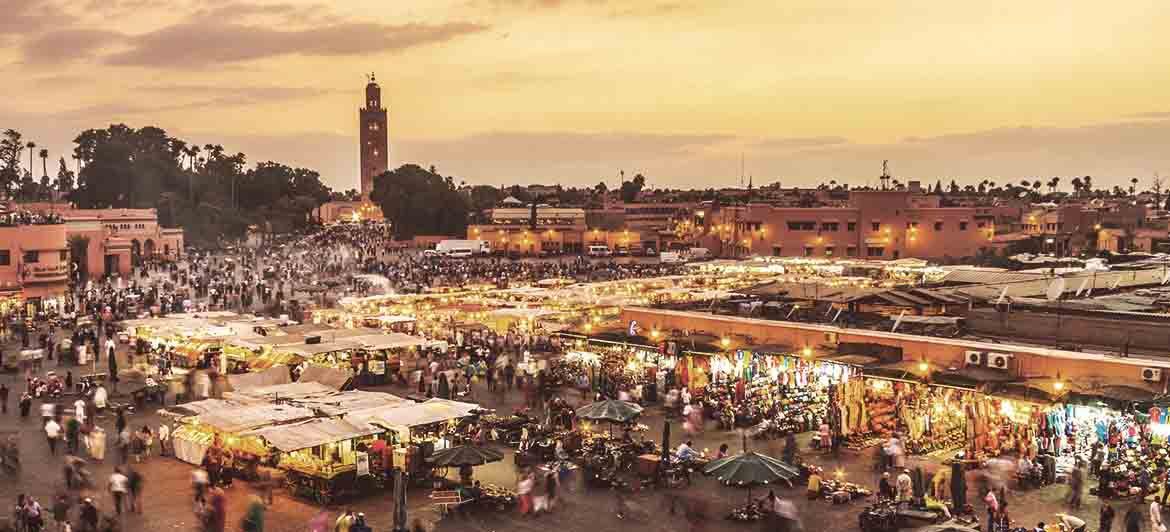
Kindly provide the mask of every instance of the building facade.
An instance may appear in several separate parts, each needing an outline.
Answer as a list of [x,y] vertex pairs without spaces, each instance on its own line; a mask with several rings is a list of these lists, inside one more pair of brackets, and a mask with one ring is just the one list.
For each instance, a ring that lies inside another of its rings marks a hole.
[[975,256],[989,247],[995,233],[994,214],[978,207],[941,207],[936,196],[916,194],[905,190],[871,191],[850,191],[848,205],[829,207],[789,207],[755,203],[698,210],[689,225],[695,231],[697,243],[722,257],[743,257],[753,255],[862,258],[894,260],[902,258],[943,259]]
[[98,278],[109,275],[129,276],[133,268],[148,260],[177,260],[182,256],[185,244],[183,230],[179,228],[165,228],[159,225],[156,209],[69,209],[59,211],[65,222],[68,239],[85,244],[76,248],[85,250],[83,256],[74,257],[73,261],[79,264],[79,275],[90,278]]
[[0,222],[0,316],[5,316],[19,310],[33,312],[44,309],[62,309],[69,284],[70,267],[65,224],[59,218],[52,221],[42,220],[30,223],[3,218]]

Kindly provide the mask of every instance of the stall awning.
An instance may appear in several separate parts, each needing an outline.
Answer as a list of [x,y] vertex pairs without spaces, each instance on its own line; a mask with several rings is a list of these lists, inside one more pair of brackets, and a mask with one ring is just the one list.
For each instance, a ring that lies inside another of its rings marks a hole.
[[236,391],[246,391],[257,388],[291,383],[291,377],[287,367],[278,366],[262,371],[227,376],[227,380],[231,390]]
[[227,433],[237,433],[277,423],[284,423],[311,418],[315,414],[309,409],[295,406],[262,404],[230,409],[219,409],[198,416],[199,423],[207,425],[217,430]]
[[324,395],[318,395],[293,401],[299,406],[310,408],[324,415],[331,416],[340,416],[348,413],[373,409],[382,409],[393,408],[412,403],[405,399],[387,393],[352,390],[343,392],[335,392]]
[[297,423],[259,428],[244,434],[261,437],[271,446],[282,452],[289,452],[376,434],[382,431],[376,427],[337,418],[318,418]]
[[342,370],[310,365],[303,370],[299,378],[299,382],[309,382],[318,383],[327,387],[334,391],[345,389],[352,379],[348,373]]
[[373,350],[394,349],[401,349],[424,346],[427,342],[426,338],[398,333],[387,333],[346,338],[346,341],[358,344],[365,349]]
[[337,390],[324,384],[303,379],[298,382],[258,387],[243,391],[232,392],[228,396],[234,399],[241,398],[245,400],[249,398],[268,401],[279,399],[298,400],[327,395],[338,392]]
[[453,401],[437,398],[416,404],[387,409],[378,409],[352,413],[351,418],[361,422],[369,423],[388,428],[406,428],[462,418],[470,415],[479,408],[478,404]]

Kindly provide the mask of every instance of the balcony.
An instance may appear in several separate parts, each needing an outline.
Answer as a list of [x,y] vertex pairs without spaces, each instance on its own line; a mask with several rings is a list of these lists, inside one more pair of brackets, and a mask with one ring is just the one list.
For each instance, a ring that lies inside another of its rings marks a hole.
[[58,264],[25,264],[22,277],[24,284],[53,283],[67,281],[69,274],[69,263],[62,263]]

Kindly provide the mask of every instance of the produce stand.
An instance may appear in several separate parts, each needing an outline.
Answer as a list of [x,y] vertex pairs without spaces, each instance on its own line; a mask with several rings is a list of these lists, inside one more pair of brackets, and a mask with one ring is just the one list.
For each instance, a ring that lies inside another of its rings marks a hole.
[[285,482],[291,493],[311,499],[323,505],[382,486],[382,476],[371,474],[368,454],[357,450],[358,445],[372,443],[381,429],[339,418],[317,418],[301,422],[259,428],[246,434],[262,440],[277,453],[278,467],[286,472]]

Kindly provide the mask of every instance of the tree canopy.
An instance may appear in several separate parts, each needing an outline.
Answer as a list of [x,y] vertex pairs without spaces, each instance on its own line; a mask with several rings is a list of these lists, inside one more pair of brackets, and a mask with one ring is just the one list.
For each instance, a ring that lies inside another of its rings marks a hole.
[[380,206],[384,216],[391,224],[393,236],[398,239],[410,239],[417,235],[465,235],[468,221],[469,201],[465,195],[457,191],[452,177],[443,177],[432,168],[428,170],[414,164],[408,164],[375,177],[371,200]]
[[74,157],[80,161],[81,169],[72,190],[72,177],[63,160],[58,175],[58,186],[79,208],[157,208],[162,225],[184,227],[189,241],[212,242],[219,237],[241,237],[249,225],[270,222],[280,232],[308,224],[310,211],[331,198],[331,190],[323,184],[317,171],[271,162],[262,162],[249,169],[244,153],[230,153],[219,145],[207,144],[202,147],[174,137],[157,127],[131,128],[121,123],[104,128],[82,131],[75,139]]

